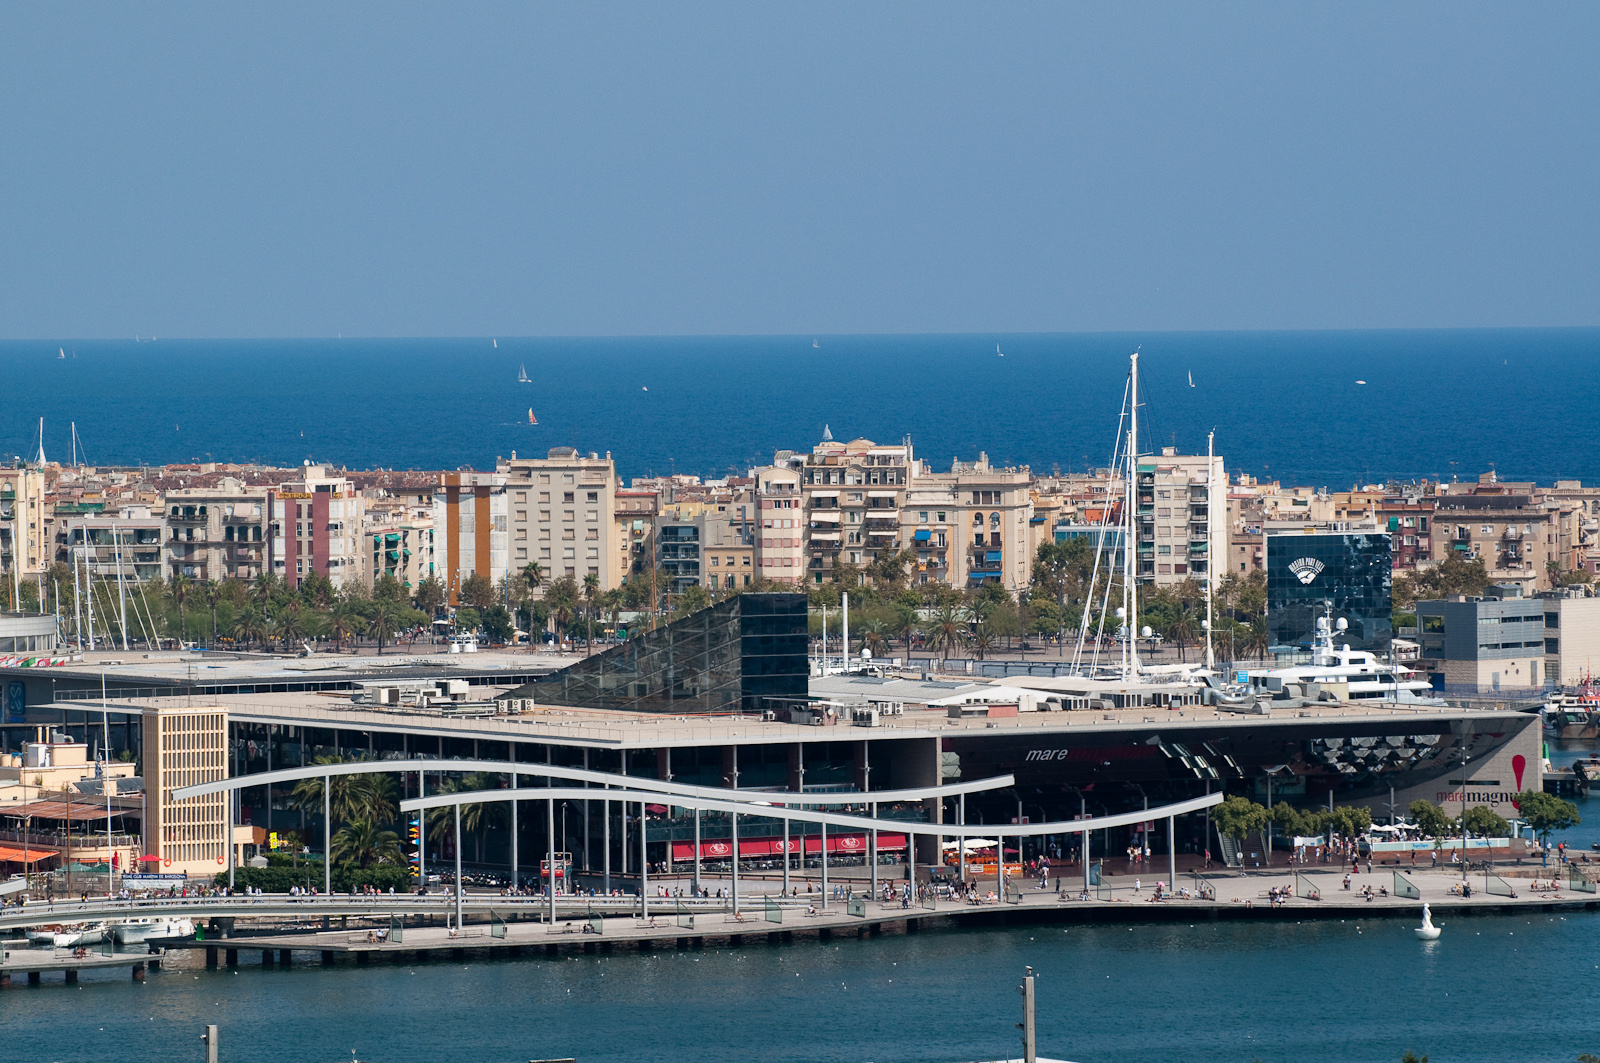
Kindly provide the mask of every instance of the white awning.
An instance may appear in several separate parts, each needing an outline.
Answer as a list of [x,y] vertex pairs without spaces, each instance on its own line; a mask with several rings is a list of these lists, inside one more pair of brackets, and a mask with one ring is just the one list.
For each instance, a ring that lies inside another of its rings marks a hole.
[[837,498],[840,493],[838,490],[827,490],[823,491],[816,491],[810,492],[810,497],[819,498]]
[[899,492],[890,490],[870,490],[866,492],[868,497],[888,497],[892,498],[898,496]]
[[840,533],[836,531],[832,532],[816,531],[809,536],[813,540],[829,540],[836,541],[840,538]]

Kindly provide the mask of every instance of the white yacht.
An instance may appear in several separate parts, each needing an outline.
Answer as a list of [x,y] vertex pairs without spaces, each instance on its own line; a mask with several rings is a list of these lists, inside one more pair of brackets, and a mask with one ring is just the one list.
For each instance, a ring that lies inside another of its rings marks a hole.
[[1367,701],[1439,706],[1447,703],[1435,695],[1431,684],[1367,651],[1352,650],[1347,644],[1336,649],[1333,632],[1347,630],[1347,621],[1340,617],[1335,628],[1327,616],[1318,618],[1312,663],[1247,674],[1248,682],[1258,695],[1271,698],[1309,697],[1315,700],[1319,694],[1329,693],[1344,701]]
[[191,919],[156,916],[123,919],[115,921],[109,928],[117,945],[142,944],[149,940],[188,936],[194,933],[195,925]]

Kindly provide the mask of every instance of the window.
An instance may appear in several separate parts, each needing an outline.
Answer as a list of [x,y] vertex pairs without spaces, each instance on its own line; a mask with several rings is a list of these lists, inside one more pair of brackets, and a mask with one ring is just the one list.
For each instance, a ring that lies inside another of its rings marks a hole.
[[928,511],[919,511],[919,522],[925,524],[928,522],[929,515]]
[[526,522],[527,518],[527,510],[517,510],[515,513],[515,520],[518,522]]
[[575,474],[571,473],[565,473],[562,477],[562,482],[566,484],[571,484],[575,482]]
[[563,502],[569,504],[574,503],[574,492],[563,492]]
[[594,522],[598,521],[598,510],[585,510],[585,520],[589,522]]
[[514,499],[517,504],[525,504],[527,501],[527,491],[518,491],[514,493]]
[[981,512],[975,512],[973,515],[973,522],[974,526],[982,526],[984,523],[984,514]]
[[592,541],[598,539],[598,528],[586,528],[585,539]]
[[575,519],[575,510],[562,510],[562,520],[565,522],[573,522]]
[[551,501],[551,493],[547,491],[540,491],[538,497],[539,502],[547,504]]
[[564,540],[575,540],[575,529],[569,528],[564,528],[562,536]]
[[[540,473],[537,481],[541,484],[547,484],[551,483],[550,473]],[[541,498],[548,494],[546,493],[542,493]]]
[[551,510],[539,510],[539,521],[547,523],[551,520]]
[[1422,631],[1425,633],[1431,633],[1442,634],[1444,631],[1444,617],[1437,615],[1426,615],[1421,617]]
[[594,491],[589,491],[586,496],[586,501],[590,503],[598,503],[598,492]]
[[538,529],[538,538],[542,540],[549,540],[551,537],[551,529],[546,527]]
[[946,514],[943,510],[936,513],[936,521],[939,523],[946,523]]
[[551,556],[551,547],[541,547],[539,550],[539,558],[548,560]]
[[564,547],[562,557],[564,559],[573,559],[575,556],[575,548],[571,547]]

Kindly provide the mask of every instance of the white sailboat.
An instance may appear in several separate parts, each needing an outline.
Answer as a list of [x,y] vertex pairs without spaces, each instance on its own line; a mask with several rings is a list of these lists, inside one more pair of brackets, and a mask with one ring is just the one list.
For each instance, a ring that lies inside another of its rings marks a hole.
[[519,369],[518,381],[522,383],[531,383],[531,378],[528,376],[524,362]]
[[66,356],[63,348],[58,348],[58,360],[65,360]]

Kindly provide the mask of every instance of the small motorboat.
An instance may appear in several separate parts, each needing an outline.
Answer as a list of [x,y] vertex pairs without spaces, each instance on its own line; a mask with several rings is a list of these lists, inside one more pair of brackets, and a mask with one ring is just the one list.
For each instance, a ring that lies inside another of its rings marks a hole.
[[195,925],[192,920],[185,918],[159,917],[143,917],[117,921],[111,925],[110,930],[116,944],[125,946],[144,943],[154,939],[177,938],[188,937],[194,933]]
[[1430,908],[1426,903],[1423,908],[1423,920],[1421,926],[1414,928],[1414,932],[1419,939],[1429,941],[1439,939],[1442,929],[1432,924]]
[[106,934],[106,924],[101,923],[93,924],[55,924],[28,929],[26,935],[31,944],[38,947],[70,948],[102,943]]

